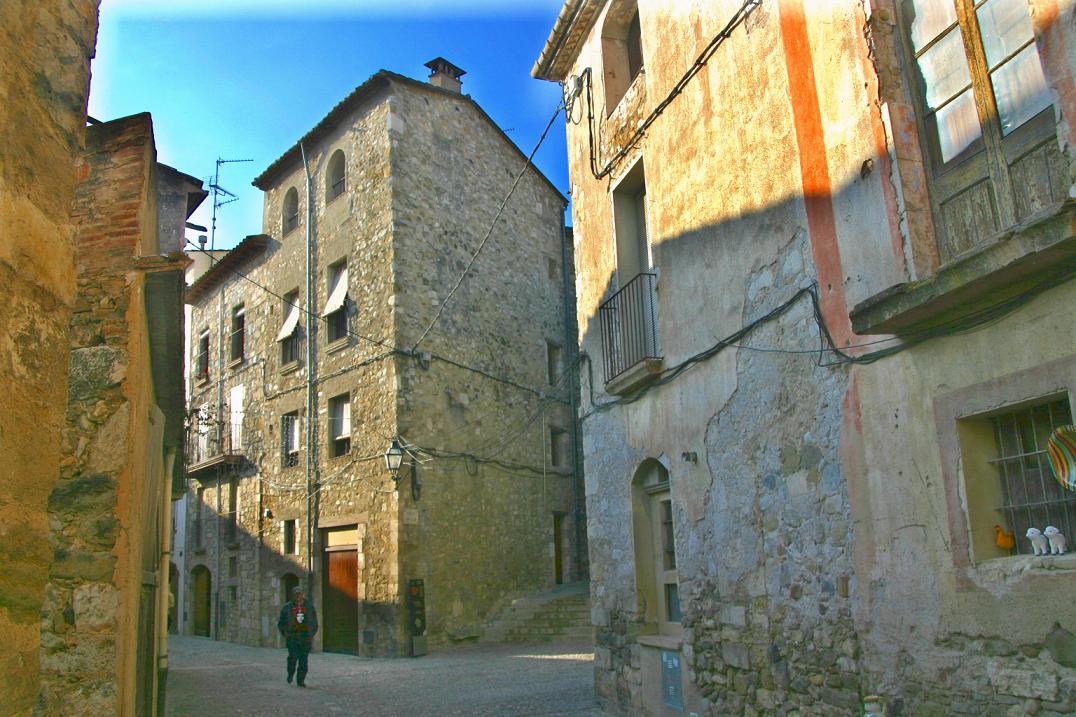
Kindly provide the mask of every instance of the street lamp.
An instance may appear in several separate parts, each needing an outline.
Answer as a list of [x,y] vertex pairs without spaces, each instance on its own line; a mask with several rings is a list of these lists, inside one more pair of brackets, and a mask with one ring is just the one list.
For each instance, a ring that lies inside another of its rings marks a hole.
[[401,465],[404,453],[400,446],[397,438],[393,438],[390,446],[384,455],[386,466],[395,484],[398,480],[398,472]]

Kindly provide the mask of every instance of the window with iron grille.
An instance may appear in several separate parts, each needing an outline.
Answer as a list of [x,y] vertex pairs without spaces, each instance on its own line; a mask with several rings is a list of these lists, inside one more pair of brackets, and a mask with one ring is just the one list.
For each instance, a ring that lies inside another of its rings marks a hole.
[[344,456],[350,452],[351,440],[351,415],[349,394],[343,394],[330,399],[329,404],[329,456],[334,457]]
[[198,351],[196,359],[195,380],[201,382],[208,381],[209,377],[210,353],[210,344],[209,331],[204,329],[199,336]]
[[281,446],[282,464],[286,467],[299,465],[299,413],[295,411],[283,415],[281,426]]
[[238,305],[232,309],[230,343],[230,361],[234,363],[244,360],[245,350],[245,309],[243,305]]
[[1056,399],[991,417],[996,456],[988,461],[996,469],[1000,492],[1000,504],[996,507],[1002,517],[1004,533],[1013,535],[1016,553],[1029,554],[1033,552],[1025,531],[1032,527],[1042,531],[1048,526],[1055,526],[1071,541],[1076,523],[1076,493],[1065,490],[1053,477],[1046,452],[1046,444],[1052,432],[1059,426],[1072,423],[1071,410],[1067,399]]

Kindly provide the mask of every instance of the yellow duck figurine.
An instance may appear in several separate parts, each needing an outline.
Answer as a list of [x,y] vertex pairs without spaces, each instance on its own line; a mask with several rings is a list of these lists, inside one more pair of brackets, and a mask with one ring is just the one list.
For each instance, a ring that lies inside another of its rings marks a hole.
[[1015,539],[1013,533],[1007,533],[998,525],[994,525],[995,543],[997,547],[1003,550],[1012,550],[1015,546]]

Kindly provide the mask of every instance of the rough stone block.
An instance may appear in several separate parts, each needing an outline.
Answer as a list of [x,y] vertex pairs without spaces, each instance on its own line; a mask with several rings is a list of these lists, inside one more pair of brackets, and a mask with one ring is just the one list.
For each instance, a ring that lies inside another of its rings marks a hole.
[[1040,665],[1034,668],[1030,665],[1025,667],[1007,664],[1000,661],[992,661],[987,668],[988,679],[991,685],[998,693],[1023,697],[1043,699],[1049,701],[1057,699],[1058,693],[1058,679],[1057,675],[1044,669],[1045,665]]
[[736,644],[724,644],[722,647],[722,659],[728,664],[740,669],[745,670],[750,669],[750,659],[748,647]]

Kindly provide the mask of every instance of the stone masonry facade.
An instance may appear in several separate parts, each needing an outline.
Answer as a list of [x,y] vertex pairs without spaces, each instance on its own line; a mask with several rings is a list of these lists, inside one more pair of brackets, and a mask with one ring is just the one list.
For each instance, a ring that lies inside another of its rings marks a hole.
[[[1022,518],[1068,526],[1066,500],[1042,460],[1047,415],[1064,421],[1076,397],[1070,307],[1075,240],[1072,231],[1073,4],[1040,0],[1013,4],[1007,32],[1024,38],[1030,79],[1044,88],[1017,129],[992,130],[990,111],[983,113],[984,147],[973,144],[958,171],[945,164],[919,95],[927,65],[910,50],[915,4],[875,0],[845,3],[630,0],[567,0],[533,74],[565,86],[578,304],[582,440],[586,487],[596,688],[604,709],[623,715],[860,715],[867,696],[878,695],[888,715],[1064,715],[1076,711],[1076,615],[1070,597],[1076,563],[1072,555],[1032,556],[1021,526],[1010,549],[992,531]],[[959,26],[970,44],[995,42],[988,10],[960,2],[928,4],[944,16],[937,33]],[[971,92],[986,105],[1009,102],[1003,90],[976,79]],[[1012,476],[1029,476],[1016,492],[1041,493],[1049,508],[1013,503]],[[996,172],[956,190],[953,184],[990,159]],[[1024,436],[1015,455],[1005,430]]]
[[[202,331],[209,331],[209,375],[194,373],[188,405],[192,420],[207,414],[206,431],[226,433],[230,458],[188,462],[186,631],[249,644],[276,644],[275,618],[289,584],[307,585],[323,619],[317,646],[374,655],[409,655],[406,591],[410,579],[425,581],[427,637],[433,643],[477,637],[489,615],[506,598],[584,575],[586,547],[576,540],[580,498],[571,439],[573,384],[568,378],[571,343],[567,338],[564,287],[572,282],[571,255],[564,251],[563,198],[534,168],[527,169],[508,207],[465,281],[417,350],[411,350],[471,257],[525,158],[470,98],[453,91],[382,71],[363,84],[256,180],[265,193],[264,234],[249,237],[191,286],[190,361],[195,365]],[[339,267],[347,264],[346,335],[332,339],[323,316]],[[395,436],[418,458],[414,474],[406,461],[395,486],[385,468],[383,454]],[[291,308],[284,298],[301,306],[297,329],[298,359],[286,362],[280,334]],[[350,408],[350,442],[343,455],[334,455],[335,409],[342,396]],[[236,306],[245,313],[243,358],[233,362],[229,335]],[[329,564],[353,559],[356,575],[339,586]],[[345,161],[343,192],[333,189],[338,151]],[[355,607],[326,605],[329,594],[349,594]],[[311,178],[313,212],[308,212],[303,155]],[[546,345],[559,348],[552,385]],[[309,246],[314,294],[305,290]],[[552,465],[551,435],[558,435],[557,465]],[[292,416],[299,416],[299,430],[286,436]]]
[[7,647],[0,659],[0,713],[21,717],[30,713],[40,688],[40,611],[53,554],[48,541],[47,502],[59,476],[61,432],[66,404],[69,318],[75,298],[74,223],[69,213],[79,179],[75,166],[82,146],[90,63],[96,40],[98,1],[85,0],[45,3],[18,0],[0,5],[0,156],[0,307],[0,382],[4,386],[9,405],[0,417],[0,459],[5,467],[0,480],[0,626]]

